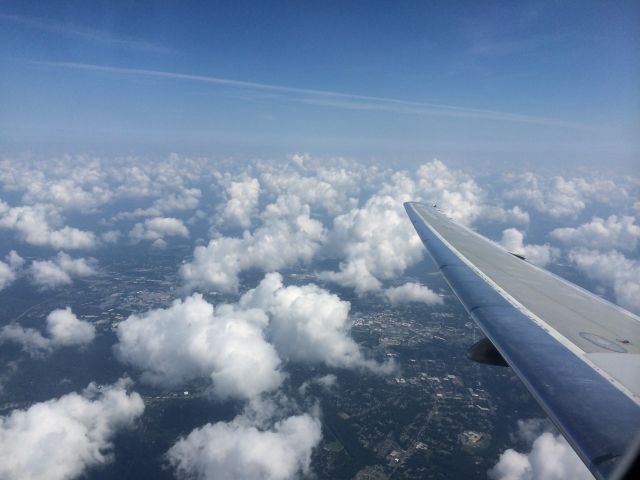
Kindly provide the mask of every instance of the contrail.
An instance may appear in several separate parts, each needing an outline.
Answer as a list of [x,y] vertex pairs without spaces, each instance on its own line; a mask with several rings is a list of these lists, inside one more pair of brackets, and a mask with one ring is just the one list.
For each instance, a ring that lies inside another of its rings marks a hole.
[[579,129],[593,129],[588,125],[551,118],[456,106],[422,102],[409,101],[385,97],[371,96],[262,83],[209,76],[157,70],[120,67],[70,62],[42,61],[31,61],[30,63],[60,68],[116,74],[153,77],[212,84],[242,89],[257,90],[300,95],[307,98],[291,98],[296,101],[337,108],[391,112],[407,114],[430,115],[524,123]]

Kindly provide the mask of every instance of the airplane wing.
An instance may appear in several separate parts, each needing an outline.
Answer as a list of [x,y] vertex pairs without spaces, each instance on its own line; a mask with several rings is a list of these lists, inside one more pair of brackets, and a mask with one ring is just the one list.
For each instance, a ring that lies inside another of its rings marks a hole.
[[406,203],[405,208],[415,228],[440,271],[469,314],[565,437],[596,478],[606,478],[615,470],[640,429],[640,318],[633,314],[553,274],[511,254],[500,246],[449,218],[435,207],[419,203]]

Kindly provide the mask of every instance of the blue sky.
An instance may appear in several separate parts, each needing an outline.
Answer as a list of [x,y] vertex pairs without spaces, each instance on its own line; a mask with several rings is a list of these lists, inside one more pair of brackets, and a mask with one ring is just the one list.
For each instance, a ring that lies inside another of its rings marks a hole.
[[260,2],[15,2],[0,2],[0,139],[5,151],[107,151],[120,153],[178,151],[194,153],[276,155],[297,151],[411,162],[437,157],[460,162],[484,161],[544,163],[564,160],[570,163],[612,162],[637,165],[640,147],[640,4],[633,2]]

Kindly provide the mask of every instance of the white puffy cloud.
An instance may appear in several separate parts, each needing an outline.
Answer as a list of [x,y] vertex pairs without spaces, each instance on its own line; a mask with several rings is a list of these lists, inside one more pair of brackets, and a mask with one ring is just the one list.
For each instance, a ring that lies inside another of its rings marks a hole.
[[408,282],[400,286],[386,289],[384,293],[386,297],[392,304],[396,304],[412,302],[418,302],[431,305],[443,303],[443,299],[436,293],[427,287],[418,283],[412,282]]
[[173,193],[166,195],[161,195],[160,198],[156,200],[151,208],[144,213],[150,216],[160,215],[175,211],[179,211],[192,210],[198,207],[202,193],[200,189],[196,188],[188,188],[182,187],[177,193]]
[[357,200],[352,196],[358,194],[359,188],[357,180],[358,172],[348,171],[343,168],[326,167],[315,169],[304,169],[302,174],[295,171],[270,168],[262,173],[261,179],[265,189],[279,196],[295,197],[299,203],[310,205],[315,210],[323,211],[331,215],[336,215],[356,206]]
[[29,269],[33,283],[41,288],[54,288],[65,285],[69,285],[73,283],[73,277],[86,277],[96,274],[96,259],[74,258],[63,252],[59,252],[57,256],[50,260],[32,262]]
[[67,226],[56,229],[49,223],[52,221],[57,224],[62,221],[56,211],[45,205],[10,207],[0,199],[0,228],[8,229],[16,231],[22,240],[32,245],[41,246],[47,246],[58,249],[86,249],[95,247],[97,243],[97,237],[91,232]]
[[541,212],[557,218],[567,216],[575,217],[591,202],[605,203],[609,204],[619,202],[627,198],[628,194],[625,188],[615,183],[611,180],[576,178],[566,179],[561,176],[546,178],[530,172],[518,175],[506,175],[507,182],[515,184],[504,195],[506,199],[520,200]]
[[225,304],[216,310],[197,293],[183,300],[175,300],[170,308],[153,310],[140,315],[133,315],[118,325],[117,333],[119,342],[114,348],[119,359],[142,370],[142,380],[153,384],[171,387],[199,378],[209,379],[215,395],[222,398],[229,397],[250,398],[264,392],[276,389],[284,379],[280,366],[280,360],[275,349],[263,338],[263,332],[268,323],[268,318],[263,311],[257,309],[241,310]]
[[273,273],[267,275],[257,287],[243,295],[238,304],[243,308],[257,308],[266,312],[270,318],[268,337],[282,357],[296,361],[315,362],[322,362],[330,366],[352,368],[360,367],[380,372],[389,372],[393,367],[389,364],[381,365],[371,360],[365,359],[358,346],[349,335],[349,303],[313,284],[302,286],[283,286],[281,274]]
[[64,346],[81,345],[89,343],[95,338],[95,327],[88,322],[80,320],[72,311],[69,306],[64,309],[58,309],[51,312],[47,317],[47,330],[54,344]]
[[551,232],[551,236],[567,245],[585,247],[595,249],[610,249],[615,248],[630,251],[635,250],[640,239],[640,227],[635,222],[635,218],[631,216],[625,216],[619,217],[615,215],[611,215],[606,220],[598,217],[594,217],[591,222],[583,224],[575,228],[557,228]]
[[[208,246],[196,247],[193,261],[183,266],[181,273],[188,288],[213,288],[225,291],[237,291],[239,273],[251,269],[266,271],[276,270],[309,261],[318,253],[336,257],[340,262],[338,271],[323,272],[322,278],[355,288],[358,294],[381,289],[384,281],[395,278],[423,257],[423,248],[404,211],[403,202],[410,200],[436,202],[451,217],[468,224],[479,218],[516,223],[528,223],[528,213],[517,206],[508,208],[487,204],[485,193],[469,174],[448,167],[437,159],[422,165],[415,173],[384,171],[336,159],[323,164],[312,157],[295,155],[290,164],[276,164],[258,161],[241,170],[240,174],[216,173],[218,184],[224,188],[226,200],[218,209],[217,224],[234,225],[247,229],[241,238],[224,237],[214,232]],[[325,238],[322,222],[334,216],[328,223],[329,233]],[[266,201],[262,211],[258,211],[261,199]],[[300,219],[305,219],[305,228],[300,227]],[[366,200],[358,207],[359,198]],[[367,198],[365,192],[375,192]]]
[[121,212],[114,217],[116,220],[140,217],[159,217],[171,212],[192,210],[198,207],[202,193],[200,189],[196,188],[192,188],[180,187],[178,192],[169,193],[164,191],[164,187],[159,186],[159,191],[152,193],[160,197],[148,208],[139,208],[131,212]]
[[548,244],[538,245],[525,245],[523,242],[524,238],[524,234],[515,228],[510,228],[503,231],[500,243],[508,251],[525,257],[527,261],[540,266],[545,266],[559,257],[560,253],[558,249],[552,247]]
[[120,360],[142,370],[142,380],[153,384],[171,387],[199,378],[210,379],[212,392],[219,397],[253,398],[261,393],[276,390],[284,380],[280,358],[296,361],[322,362],[330,366],[349,368],[366,368],[376,372],[388,372],[393,368],[391,364],[380,364],[364,358],[358,346],[349,335],[349,303],[314,285],[283,287],[282,276],[269,273],[258,286],[244,294],[237,304],[223,304],[215,308],[196,293],[183,300],[176,300],[169,308],[149,311],[141,315],[133,315],[118,325],[117,333],[119,341],[114,350]]
[[242,478],[249,480],[256,479],[283,480],[296,478],[301,474],[309,474],[312,450],[319,444],[322,437],[320,420],[316,412],[293,415],[270,422],[258,419],[246,412],[230,422],[220,422],[213,424],[208,424],[194,430],[188,435],[179,439],[167,453],[166,457],[179,478],[224,479]]
[[112,193],[106,186],[98,185],[93,185],[87,191],[72,178],[54,179],[41,179],[30,182],[26,185],[27,190],[22,199],[25,204],[49,203],[66,210],[77,210],[85,212],[91,211],[95,209],[99,206],[108,203],[112,198]]
[[227,291],[236,291],[238,287],[238,275],[243,271],[254,269],[265,271],[277,270],[303,262],[309,262],[318,250],[324,238],[324,229],[320,222],[310,218],[309,206],[303,206],[300,215],[285,218],[275,217],[251,233],[246,230],[241,238],[221,237],[212,239],[207,246],[197,246],[194,251],[194,257],[192,261],[183,265],[180,269],[180,274],[188,288],[204,287]]
[[169,217],[154,217],[156,218],[147,219],[142,223],[136,223],[129,233],[129,237],[135,242],[139,242],[143,240],[147,240],[151,241],[162,240],[166,237],[176,236],[185,238],[189,238],[189,232],[187,228],[180,219]]
[[544,424],[518,421],[519,430],[518,435],[522,440],[533,442],[530,452],[522,453],[509,449],[502,453],[497,464],[488,473],[491,480],[536,480],[593,479],[588,469],[562,436],[548,431],[540,433],[539,428]]
[[24,260],[13,249],[6,257],[6,262],[0,261],[0,290],[2,290],[14,282],[17,277],[17,273],[24,263]]
[[0,417],[0,478],[9,479],[55,480],[76,478],[92,466],[103,465],[113,460],[112,439],[118,431],[132,426],[144,409],[144,404],[137,392],[127,393],[130,381],[120,380],[114,384],[102,387],[92,383],[81,393],[70,393],[59,398],[37,403],[24,410],[13,410],[8,415]]
[[0,329],[0,341],[11,341],[20,344],[27,353],[35,358],[45,356],[56,348],[64,346],[81,346],[92,342],[95,337],[95,328],[91,323],[78,319],[68,306],[67,308],[54,310],[47,317],[47,337],[43,336],[39,331],[31,328],[25,328],[17,324],[9,324]]
[[435,203],[450,217],[463,223],[468,224],[472,222],[482,214],[484,201],[484,192],[471,176],[459,170],[451,170],[442,161],[435,160],[421,166],[417,172],[417,193],[420,200]]
[[424,248],[405,212],[403,203],[409,201],[420,201],[437,204],[451,218],[466,224],[483,217],[496,220],[525,220],[529,217],[519,208],[505,209],[501,207],[490,207],[485,204],[485,193],[470,176],[463,172],[449,169],[442,161],[435,160],[421,166],[412,178],[407,172],[395,172],[385,184],[362,205],[334,218],[333,225],[328,238],[328,250],[342,259],[338,272],[322,272],[322,278],[353,288],[360,294],[381,289],[384,281],[396,278],[409,267],[422,259]]
[[220,220],[225,224],[232,226],[238,226],[244,228],[249,228],[252,223],[252,218],[257,215],[257,210],[260,193],[260,184],[257,178],[248,178],[240,181],[233,181],[227,186],[226,191],[227,200],[220,212]]
[[520,224],[525,225],[530,223],[530,218],[529,213],[517,205],[509,209],[506,209],[501,206],[487,205],[482,208],[480,216],[484,219],[509,224]]
[[394,278],[403,273],[405,269],[422,259],[424,247],[404,211],[402,201],[387,195],[373,195],[362,208],[357,208],[335,218],[329,237],[330,248],[338,255],[346,259],[340,263],[340,270],[336,272],[322,272],[322,278],[355,288],[358,294],[380,289],[382,285],[381,281]]
[[[31,155],[1,160],[0,183],[5,191],[23,192],[22,201],[32,209],[46,209],[51,231],[61,227],[54,222],[52,212],[75,211],[94,214],[106,205],[134,199],[152,198],[153,202],[148,208],[139,208],[132,212],[124,212],[114,216],[113,220],[141,217],[167,216],[169,212],[196,209],[203,193],[193,183],[206,182],[212,171],[210,159],[191,159],[171,154],[166,159],[132,157],[103,159],[79,155],[59,158],[41,158]],[[64,248],[58,241],[55,248]]]
[[615,249],[605,253],[580,247],[571,250],[568,255],[569,259],[590,278],[603,283],[607,287],[612,288],[617,302],[623,307],[640,314],[640,261],[629,259]]
[[42,204],[48,204],[60,210],[79,211],[85,213],[92,212],[113,199],[113,193],[110,189],[105,177],[105,171],[99,159],[85,157],[75,158],[67,156],[56,158],[37,159],[29,155],[22,158],[2,161],[3,167],[0,173],[0,181],[7,191],[23,191],[22,202],[29,205]]

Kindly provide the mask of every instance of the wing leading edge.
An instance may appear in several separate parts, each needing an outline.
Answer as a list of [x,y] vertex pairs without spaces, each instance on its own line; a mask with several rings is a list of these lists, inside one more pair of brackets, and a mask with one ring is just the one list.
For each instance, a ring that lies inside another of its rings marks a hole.
[[405,208],[417,232],[446,280],[467,311],[559,429],[596,478],[606,478],[611,474],[640,428],[640,318],[550,273],[514,256],[494,243],[450,219],[436,208],[418,203],[406,203]]

